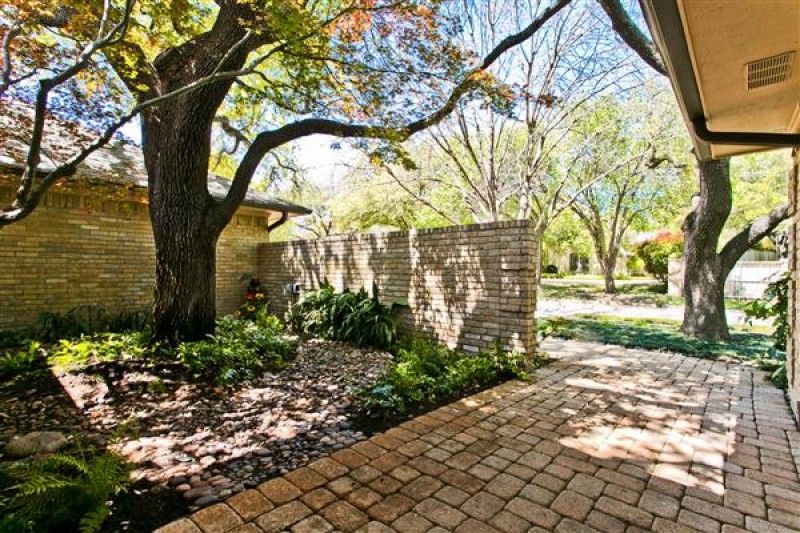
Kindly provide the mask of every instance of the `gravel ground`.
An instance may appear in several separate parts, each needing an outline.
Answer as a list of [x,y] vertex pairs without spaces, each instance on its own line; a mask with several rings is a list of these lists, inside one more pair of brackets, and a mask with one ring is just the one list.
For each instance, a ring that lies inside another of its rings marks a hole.
[[[91,440],[106,444],[114,434],[121,439],[112,445],[137,466],[133,478],[173,486],[192,507],[204,506],[365,438],[361,432],[352,429],[348,416],[354,392],[375,382],[392,358],[388,353],[354,348],[345,344],[312,340],[300,343],[296,356],[283,371],[265,375],[231,392],[205,384],[191,384],[180,378],[176,367],[165,366],[155,369],[134,363],[101,365],[56,377],[58,382],[40,384],[20,395],[20,384],[0,383],[0,446],[13,436],[33,430],[58,430],[68,433],[85,433]],[[149,384],[159,378],[164,387]]]

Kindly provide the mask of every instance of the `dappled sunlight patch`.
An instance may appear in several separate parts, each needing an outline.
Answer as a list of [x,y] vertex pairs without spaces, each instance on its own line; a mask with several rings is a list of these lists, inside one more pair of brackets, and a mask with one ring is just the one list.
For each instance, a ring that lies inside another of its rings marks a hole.
[[737,414],[751,410],[748,390],[753,378],[753,370],[745,366],[614,347],[597,355],[592,343],[572,343],[572,353],[584,352],[582,358],[554,354],[560,366],[574,370],[560,382],[569,390],[568,400],[558,403],[548,412],[563,421],[557,442],[567,448],[578,451],[595,460],[615,464],[620,461],[642,467],[650,476],[717,495],[725,493],[724,469],[727,457],[737,452]]
[[[107,443],[133,464],[134,479],[160,484],[167,483],[181,494],[187,503],[206,504],[250,487],[287,469],[299,467],[321,456],[364,438],[364,434],[350,426],[350,404],[355,391],[371,384],[383,373],[392,355],[382,351],[359,349],[339,343],[308,341],[299,348],[297,357],[280,372],[266,372],[232,389],[224,389],[213,383],[190,381],[179,365],[169,362],[130,360],[123,365],[115,361],[95,361],[71,370],[42,370],[63,390],[62,397],[75,411],[75,420],[68,425],[100,442]],[[47,413],[48,404],[32,427],[39,428],[62,419],[61,414]],[[18,402],[23,417],[30,416],[30,409]]]

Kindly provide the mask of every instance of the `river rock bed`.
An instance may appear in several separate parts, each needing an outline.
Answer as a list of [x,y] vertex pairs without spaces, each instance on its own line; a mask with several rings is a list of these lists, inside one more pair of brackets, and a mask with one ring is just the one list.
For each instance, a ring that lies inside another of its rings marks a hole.
[[54,377],[53,384],[38,384],[24,393],[12,383],[0,383],[0,448],[13,437],[35,430],[54,430],[72,434],[83,433],[89,440],[115,448],[135,465],[134,478],[169,487],[180,493],[192,508],[208,505],[366,437],[350,425],[351,406],[356,390],[373,385],[392,359],[390,354],[334,342],[310,340],[300,342],[295,358],[280,372],[268,373],[233,390],[187,381],[178,368],[165,365],[157,369],[129,362],[103,365]]

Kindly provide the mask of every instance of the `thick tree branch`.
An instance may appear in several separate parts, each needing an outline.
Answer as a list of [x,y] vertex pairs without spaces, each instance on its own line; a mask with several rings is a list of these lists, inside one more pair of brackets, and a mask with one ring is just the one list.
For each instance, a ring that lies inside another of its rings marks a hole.
[[666,68],[658,51],[653,43],[639,28],[635,22],[627,12],[619,0],[597,0],[610,19],[614,30],[623,40],[632,49],[649,65],[660,74],[666,76],[667,72]]
[[729,240],[724,246],[720,252],[720,257],[725,273],[729,272],[745,252],[775,229],[779,224],[790,216],[790,207],[788,203],[780,206],[772,210],[769,214],[759,217]]
[[39,88],[37,92],[30,145],[25,163],[25,168],[15,198],[13,206],[17,210],[26,203],[29,197],[34,178],[37,174],[40,161],[41,149],[49,95],[51,91],[83,70],[88,66],[95,53],[116,43],[127,31],[134,0],[126,0],[121,20],[105,33],[105,27],[111,8],[110,3],[106,0],[100,22],[97,38],[83,49],[77,60],[60,72],[51,77],[43,79],[39,82]]
[[480,86],[480,79],[500,56],[512,48],[524,42],[533,35],[550,19],[572,1],[570,0],[558,0],[543,12],[523,30],[505,38],[486,55],[478,67],[471,70],[454,89],[442,107],[427,116],[403,126],[395,127],[344,123],[336,120],[315,118],[301,120],[273,130],[263,132],[258,135],[244,156],[234,176],[233,182],[225,199],[218,204],[215,215],[218,224],[224,226],[233,215],[244,199],[255,171],[263,158],[269,151],[294,140],[313,134],[325,134],[345,138],[350,137],[387,138],[400,141],[439,122],[452,112],[462,97]]
[[11,78],[12,72],[12,63],[10,50],[12,41],[21,34],[22,28],[21,24],[15,23],[10,26],[4,35],[0,45],[0,49],[2,56],[2,66],[0,66],[0,97],[16,82]]

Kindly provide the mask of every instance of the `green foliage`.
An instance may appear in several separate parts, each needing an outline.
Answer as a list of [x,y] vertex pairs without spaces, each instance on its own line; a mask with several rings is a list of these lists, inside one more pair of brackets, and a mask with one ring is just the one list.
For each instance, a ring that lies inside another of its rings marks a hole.
[[631,276],[643,276],[646,271],[645,264],[643,259],[637,255],[632,255],[627,258],[626,264],[626,268]]
[[784,389],[788,387],[787,367],[785,351],[789,332],[789,318],[788,314],[789,288],[792,272],[788,271],[767,286],[762,297],[749,303],[745,310],[750,325],[754,319],[772,319],[773,329],[773,349],[769,350],[757,360],[758,366],[770,373],[770,378],[776,386]]
[[787,179],[792,165],[791,161],[790,150],[786,149],[738,156],[731,159],[731,167],[730,172],[733,195],[732,211],[726,223],[726,228],[733,230],[741,229],[757,218],[767,214],[775,207],[786,201]]
[[99,530],[109,513],[108,500],[127,489],[129,482],[129,466],[120,458],[109,453],[92,454],[80,450],[73,454],[55,454],[43,460],[34,459],[15,462],[3,469],[0,479],[0,505],[0,531],[17,532],[58,531],[71,531],[94,532]]
[[643,262],[645,271],[653,276],[664,284],[668,282],[668,265],[670,257],[674,255],[679,255],[683,253],[683,239],[680,233],[665,231],[661,231],[651,240],[640,244],[636,249],[636,254]]
[[161,379],[155,379],[147,383],[147,389],[149,393],[156,394],[162,394],[166,391],[166,387],[164,383]]
[[732,333],[730,342],[708,340],[685,336],[680,331],[678,322],[666,320],[638,319],[584,315],[573,319],[553,318],[539,321],[539,330],[544,337],[548,336],[619,345],[632,348],[670,351],[698,357],[727,358],[742,360],[754,360],[770,349],[770,338],[765,334],[737,332]]
[[789,286],[791,278],[791,272],[787,271],[774,281],[768,284],[762,297],[748,304],[745,310],[749,323],[752,324],[753,319],[772,319],[774,330],[773,335],[775,348],[782,351],[786,351],[786,344],[789,333],[788,305],[789,299]]
[[372,346],[380,348],[390,348],[396,341],[396,326],[393,314],[395,304],[386,306],[379,301],[377,286],[373,284],[373,297],[369,296],[363,288],[357,292],[346,291],[337,294],[331,285],[326,282],[318,289],[304,293],[300,299],[290,310],[289,320],[293,330],[304,334],[353,343],[357,346]]
[[40,365],[42,358],[39,352],[41,344],[35,341],[29,341],[27,348],[20,350],[8,352],[0,357],[0,376],[14,376],[31,370]]
[[492,349],[471,355],[460,351],[452,350],[430,341],[417,339],[399,349],[393,365],[381,379],[370,389],[361,392],[359,405],[361,413],[371,418],[386,419],[403,416],[415,410],[440,403],[444,401],[491,385],[507,379],[525,377],[523,356],[515,352],[508,352],[495,345]]
[[542,274],[551,274],[551,275],[560,273],[558,267],[554,264],[548,264],[544,266],[542,270]]
[[255,321],[241,320],[231,317],[225,317],[218,320],[215,334],[206,340],[183,343],[177,349],[178,356],[196,378],[209,379],[220,385],[229,385],[258,376],[263,371],[280,369],[285,365],[284,357],[288,355],[292,346],[284,334],[282,325],[278,319],[270,315],[259,314]]
[[27,329],[22,330],[0,330],[0,350],[11,348],[17,348],[23,346],[28,343],[30,339],[34,336],[33,332]]
[[68,369],[81,367],[94,362],[113,361],[144,358],[148,351],[149,333],[141,331],[132,331],[125,333],[102,333],[91,335],[82,335],[76,339],[62,339],[52,346],[50,353],[50,360],[52,364],[61,369]]
[[775,349],[770,349],[764,354],[756,358],[754,362],[757,367],[767,372],[771,381],[779,388],[786,390],[788,387],[788,380],[786,354],[782,351]]
[[39,315],[34,336],[46,342],[54,342],[68,338],[73,338],[100,332],[117,332],[140,331],[148,329],[150,317],[149,312],[145,309],[133,309],[116,312],[111,312],[97,306],[87,305],[76,307],[64,313],[46,312]]

